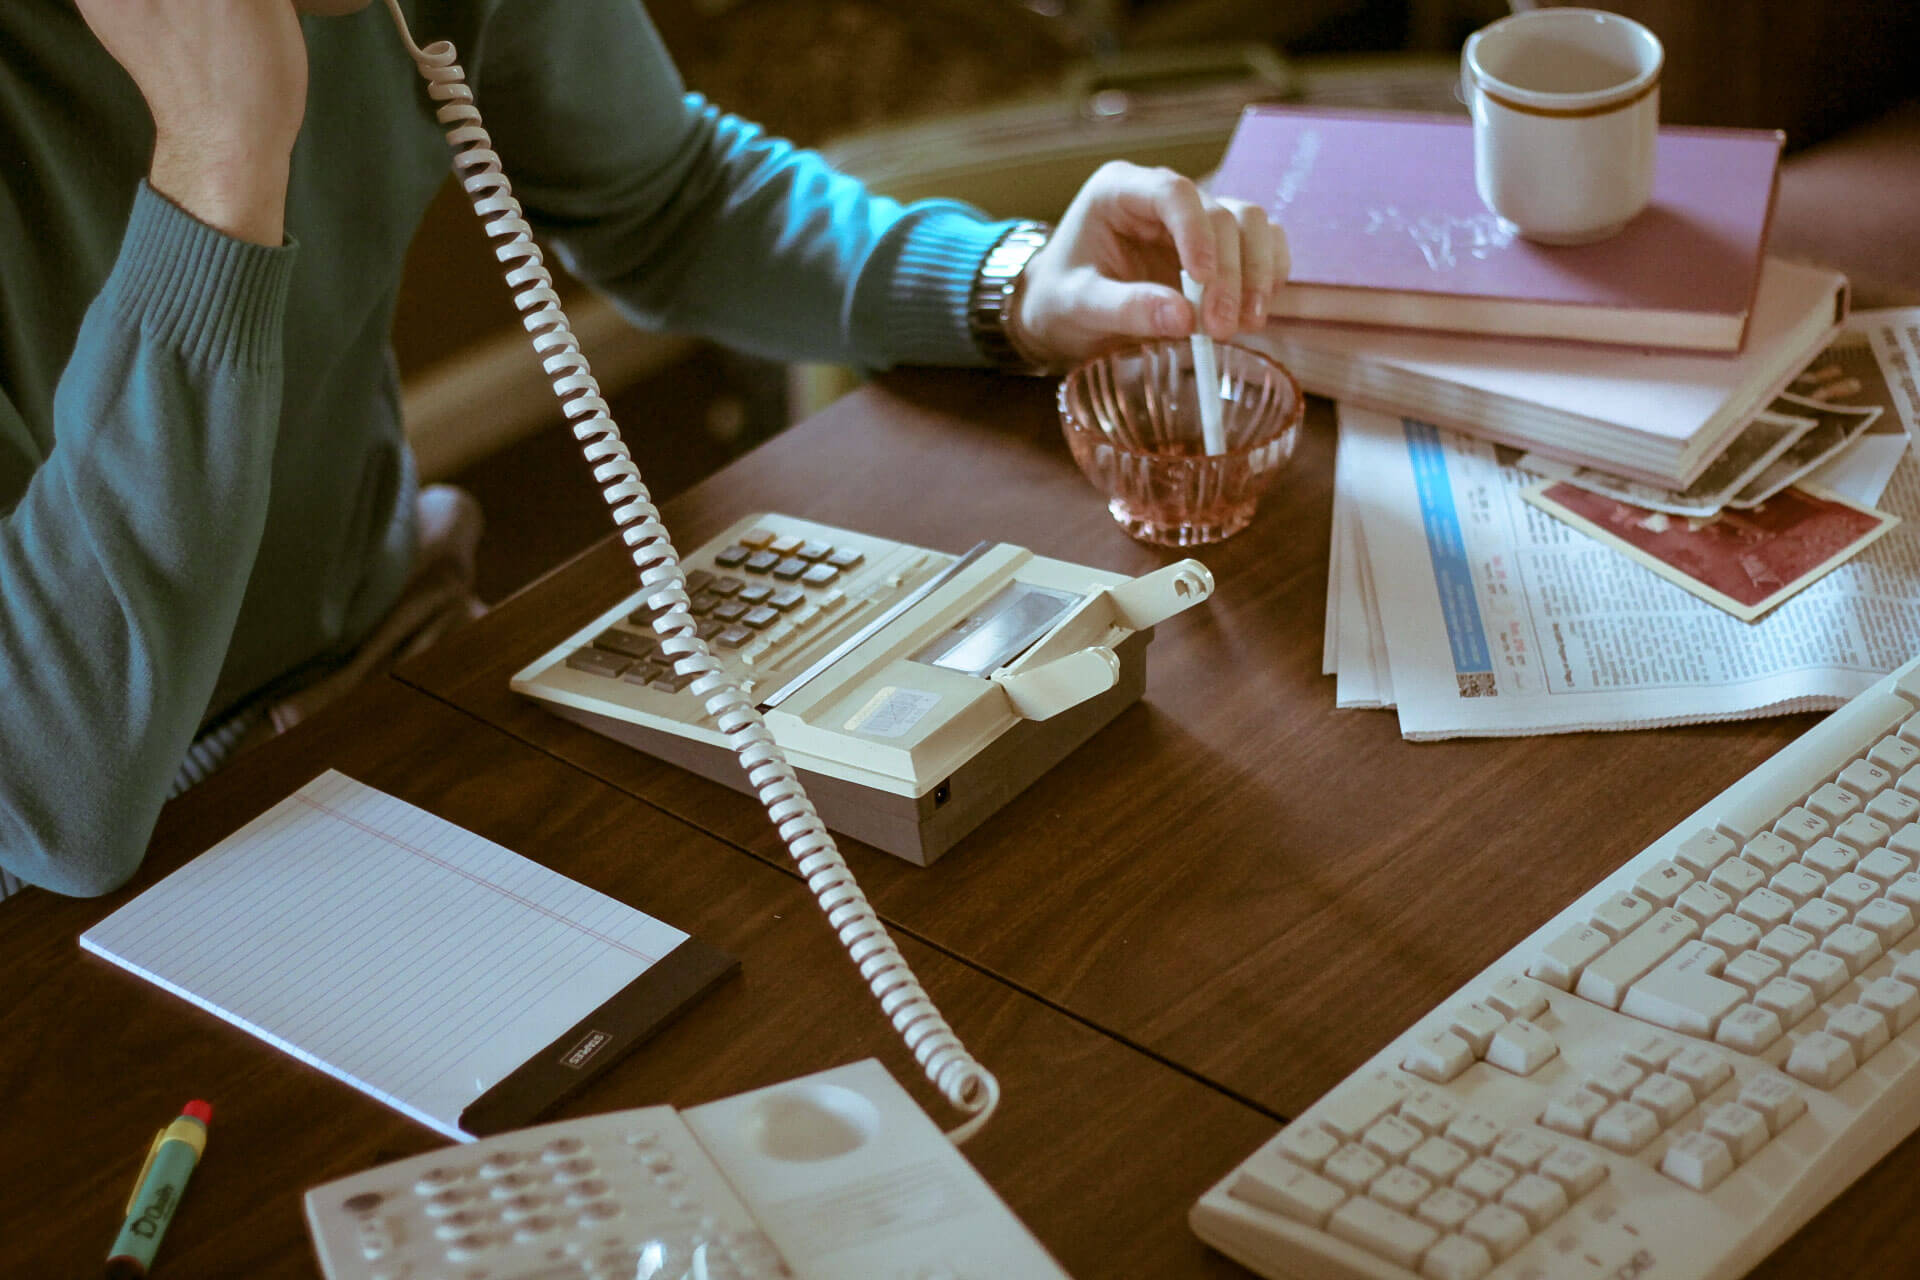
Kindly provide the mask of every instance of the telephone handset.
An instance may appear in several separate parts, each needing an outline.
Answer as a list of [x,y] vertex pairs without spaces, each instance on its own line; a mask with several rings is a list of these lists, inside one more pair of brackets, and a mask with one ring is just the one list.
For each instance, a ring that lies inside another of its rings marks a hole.
[[418,1280],[441,1275],[482,1275],[503,1280],[1067,1280],[1057,1264],[878,1062],[869,1059],[684,1110],[655,1106],[536,1126],[390,1163],[310,1190],[303,1201],[322,1272],[329,1280]]
[[931,1082],[968,1119],[948,1133],[957,1144],[982,1128],[998,1102],[998,1080],[970,1055],[926,994],[863,893],[756,706],[700,638],[678,556],[561,308],[553,282],[483,125],[451,43],[437,40],[423,49],[414,41],[397,0],[385,0],[399,34],[423,79],[453,153],[452,166],[495,247],[525,326],[634,562],[660,648],[724,737],[846,949]]

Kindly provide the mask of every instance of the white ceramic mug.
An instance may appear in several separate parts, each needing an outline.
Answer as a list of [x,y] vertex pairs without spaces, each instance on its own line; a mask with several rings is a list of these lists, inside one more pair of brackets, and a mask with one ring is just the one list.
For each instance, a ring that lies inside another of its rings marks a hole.
[[1473,118],[1476,183],[1482,202],[1526,238],[1549,244],[1583,244],[1612,236],[1645,207],[1652,192],[1663,50],[1658,38],[1638,22],[1598,9],[1549,8],[1520,12],[1491,24],[1470,36],[1462,53],[1462,92]]

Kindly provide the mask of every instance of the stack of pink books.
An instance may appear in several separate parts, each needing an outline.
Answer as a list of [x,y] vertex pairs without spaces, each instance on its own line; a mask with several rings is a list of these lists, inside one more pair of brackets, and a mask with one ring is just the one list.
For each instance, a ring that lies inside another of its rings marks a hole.
[[1765,250],[1783,136],[1771,131],[1666,127],[1659,134],[1653,200],[1619,235],[1589,246],[1542,246],[1522,239],[1481,204],[1475,189],[1471,126],[1464,118],[1259,106],[1246,109],[1210,189],[1261,204],[1286,226],[1292,271],[1267,330],[1242,339],[1287,363],[1309,390],[1410,415],[1568,460],[1672,487],[1682,487],[1826,344],[1846,317],[1847,283],[1836,273],[1769,258]]

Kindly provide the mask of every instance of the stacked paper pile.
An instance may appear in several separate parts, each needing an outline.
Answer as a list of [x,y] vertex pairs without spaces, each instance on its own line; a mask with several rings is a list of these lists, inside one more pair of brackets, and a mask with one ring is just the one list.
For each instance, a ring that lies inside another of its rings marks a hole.
[[[1325,655],[1340,707],[1396,707],[1405,736],[1420,739],[1658,726],[1836,706],[1920,649],[1920,465],[1906,443],[1920,427],[1920,309],[1856,313],[1838,339],[1806,367],[1802,388],[1827,392],[1816,404],[1880,411],[1837,415],[1868,427],[1800,485],[1835,494],[1835,510],[1880,507],[1885,513],[1864,550],[1805,532],[1719,548],[1719,564],[1682,563],[1686,529],[1708,522],[1678,514],[1669,524],[1681,553],[1653,541],[1645,554],[1629,555],[1547,514],[1524,496],[1544,480],[1543,464],[1510,448],[1386,413],[1341,405]],[[1717,572],[1738,577],[1780,597],[1750,623],[1676,582],[1677,575],[1713,578]]]

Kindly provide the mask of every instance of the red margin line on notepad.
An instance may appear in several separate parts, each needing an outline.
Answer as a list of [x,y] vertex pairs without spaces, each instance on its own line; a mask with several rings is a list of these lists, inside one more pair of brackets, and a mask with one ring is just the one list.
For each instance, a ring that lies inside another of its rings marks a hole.
[[627,953],[650,965],[657,963],[659,958],[585,926],[573,919],[502,887],[423,849],[410,845],[386,832],[300,793],[295,793],[294,798],[346,824],[354,827],[523,905],[613,948]]

